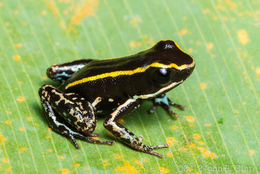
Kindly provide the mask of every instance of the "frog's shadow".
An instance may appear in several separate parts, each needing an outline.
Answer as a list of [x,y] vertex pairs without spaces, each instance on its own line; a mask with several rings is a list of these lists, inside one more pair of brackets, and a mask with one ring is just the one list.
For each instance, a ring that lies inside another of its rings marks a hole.
[[45,114],[41,106],[41,105],[34,103],[32,106],[32,107],[35,112],[37,116],[38,118],[39,116],[39,119],[47,125],[48,125],[47,120],[45,118]]

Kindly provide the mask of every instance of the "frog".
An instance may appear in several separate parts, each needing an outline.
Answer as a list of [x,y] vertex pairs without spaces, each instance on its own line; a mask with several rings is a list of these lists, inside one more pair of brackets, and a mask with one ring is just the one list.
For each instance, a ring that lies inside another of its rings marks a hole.
[[174,103],[167,97],[166,93],[179,85],[190,76],[195,67],[195,61],[192,56],[183,51],[177,43],[169,39],[164,39],[159,41],[150,48],[135,54],[123,57],[103,59],[93,59],[89,58],[76,60],[59,64],[54,64],[47,69],[47,76],[54,81],[59,83],[58,87],[49,84],[45,84],[40,87],[39,92],[40,99],[48,124],[52,130],[70,139],[76,148],[80,148],[75,139],[80,139],[91,143],[113,145],[115,141],[101,140],[97,137],[100,135],[94,133],[98,115],[105,115],[103,126],[118,139],[133,149],[162,158],[162,155],[154,150],[169,147],[168,143],[157,145],[147,145],[142,141],[143,137],[136,135],[128,129],[119,121],[122,116],[126,115],[140,106],[145,101],[151,101],[153,105],[148,113],[154,113],[159,105],[175,118],[179,116],[171,109],[174,107],[184,111],[184,106]]

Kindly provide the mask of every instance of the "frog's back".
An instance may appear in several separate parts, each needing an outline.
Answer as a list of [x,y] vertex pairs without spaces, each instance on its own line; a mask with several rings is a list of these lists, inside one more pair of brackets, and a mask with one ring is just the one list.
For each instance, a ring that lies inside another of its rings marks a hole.
[[[125,57],[119,58],[108,59],[100,60],[92,60],[76,73],[59,88],[69,92],[75,92],[87,98],[91,101],[92,98],[96,98],[98,96],[102,97],[121,98],[125,97],[128,98],[133,95],[137,95],[146,89],[152,90],[149,74],[139,73],[153,63],[171,64],[174,61],[177,65],[181,65],[185,63],[183,57],[187,55],[176,48],[173,48],[174,44],[172,41],[162,41],[157,43],[154,47],[136,54]],[[142,89],[138,88],[142,85]]]

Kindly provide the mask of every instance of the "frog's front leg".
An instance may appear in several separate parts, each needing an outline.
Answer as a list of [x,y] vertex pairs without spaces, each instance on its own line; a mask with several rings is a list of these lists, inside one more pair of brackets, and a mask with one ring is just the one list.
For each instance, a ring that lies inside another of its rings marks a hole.
[[174,112],[171,110],[170,106],[172,106],[181,110],[185,110],[185,106],[180,105],[173,102],[165,95],[167,94],[163,94],[159,96],[153,99],[152,98],[153,106],[149,111],[150,113],[154,113],[156,109],[158,106],[162,106],[165,110],[167,110],[169,114],[171,114],[174,118],[178,118],[178,115]]
[[95,130],[96,124],[96,120],[93,109],[92,104],[85,100],[85,99],[74,93],[63,93],[50,85],[44,85],[39,89],[39,93],[41,100],[42,105],[46,114],[47,121],[52,129],[58,133],[67,137],[71,139],[76,148],[79,148],[79,146],[76,142],[75,137],[89,142],[101,144],[106,144],[111,145],[114,143],[110,141],[103,141],[92,138],[93,134],[91,133]]
[[113,112],[105,119],[103,124],[105,128],[112,132],[114,136],[115,136],[134,149],[150,154],[160,157],[162,157],[163,156],[153,151],[155,149],[163,148],[168,147],[168,144],[159,145],[153,146],[149,146],[142,143],[142,136],[138,137],[133,133],[124,127],[124,126],[117,122],[117,119],[121,116],[133,110],[140,102],[139,100],[132,99],[128,99],[122,104]]
[[49,78],[55,81],[62,83],[69,79],[73,74],[82,68],[91,61],[93,60],[91,59],[79,59],[81,60],[77,60],[69,62],[68,62],[61,64],[55,64],[48,68],[46,73]]

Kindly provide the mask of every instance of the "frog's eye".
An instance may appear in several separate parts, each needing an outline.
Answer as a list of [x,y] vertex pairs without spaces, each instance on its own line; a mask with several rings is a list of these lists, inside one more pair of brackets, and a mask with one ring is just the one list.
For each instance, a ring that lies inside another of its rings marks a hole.
[[155,82],[160,85],[164,85],[169,83],[171,78],[171,70],[169,69],[163,68],[159,68],[161,69],[157,69],[155,72],[154,77],[153,77]]

